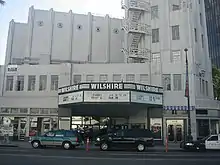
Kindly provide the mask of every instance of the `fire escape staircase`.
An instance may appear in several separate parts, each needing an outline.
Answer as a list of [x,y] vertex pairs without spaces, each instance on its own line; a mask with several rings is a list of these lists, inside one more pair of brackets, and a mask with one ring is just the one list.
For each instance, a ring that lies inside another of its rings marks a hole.
[[140,18],[143,11],[149,11],[148,8],[149,7],[145,0],[128,0],[127,5],[122,0],[122,8],[126,10],[128,10],[129,18],[124,20],[123,23],[123,29],[127,32],[130,37],[128,48],[124,48],[122,49],[125,54],[126,54],[128,58],[131,58],[137,60],[148,60],[149,58],[150,50],[146,49],[140,48],[140,43],[139,45],[142,36],[146,35],[150,35],[150,26],[146,24],[142,23],[140,23]]

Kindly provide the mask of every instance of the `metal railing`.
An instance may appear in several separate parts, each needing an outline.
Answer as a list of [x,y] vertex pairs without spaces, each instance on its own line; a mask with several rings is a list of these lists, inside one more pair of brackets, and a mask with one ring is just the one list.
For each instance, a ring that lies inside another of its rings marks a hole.
[[147,49],[132,48],[127,49],[129,50],[123,48],[122,50],[124,51],[129,58],[134,58],[145,59],[149,60],[150,56],[150,53],[151,51]]
[[150,30],[151,26],[143,23],[130,22],[130,20],[123,20],[122,25],[123,28],[128,32],[136,32],[143,33],[149,35],[151,35],[151,31]]
[[[150,2],[148,2],[145,0],[126,0],[122,0],[121,3],[122,8],[131,9],[137,9],[146,11],[150,11]],[[127,5],[126,2],[126,1],[127,1]]]

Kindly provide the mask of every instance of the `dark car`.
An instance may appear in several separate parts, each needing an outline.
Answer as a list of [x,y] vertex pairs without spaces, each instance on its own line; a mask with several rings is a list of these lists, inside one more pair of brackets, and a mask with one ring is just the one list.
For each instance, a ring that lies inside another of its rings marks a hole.
[[115,132],[112,132],[97,138],[95,144],[95,145],[101,147],[99,148],[104,151],[114,148],[128,149],[127,148],[131,149],[135,149],[140,152],[145,151],[146,147],[150,147],[154,146],[154,141],[152,132],[146,129],[126,129],[122,130],[119,130]]
[[34,136],[30,137],[29,143],[30,142],[33,148],[36,148],[48,146],[58,146],[62,147],[67,150],[73,148],[74,148],[83,144],[83,143],[82,139],[80,135],[77,131],[73,130],[58,130],[54,131],[50,131],[44,134],[45,135],[38,136]]
[[190,150],[194,151],[192,150],[196,151],[194,150],[201,151],[205,151],[206,149],[205,142],[208,137],[209,139],[209,136],[205,137],[203,139],[194,141],[182,141],[180,144],[180,148],[184,149],[185,150]]

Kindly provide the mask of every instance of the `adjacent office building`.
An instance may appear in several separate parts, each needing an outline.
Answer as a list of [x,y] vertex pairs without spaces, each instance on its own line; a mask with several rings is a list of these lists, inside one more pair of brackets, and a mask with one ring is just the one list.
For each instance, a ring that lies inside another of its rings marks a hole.
[[[0,67],[0,93],[0,112],[2,119],[2,130],[7,127],[11,135],[15,135],[20,139],[28,137],[30,131],[35,130],[42,132],[52,129],[62,128],[66,129],[75,128],[79,126],[88,125],[93,127],[107,119],[111,119],[111,124],[123,128],[147,128],[153,130],[156,140],[162,141],[167,135],[170,141],[181,141],[187,132],[187,112],[190,111],[191,117],[192,134],[194,139],[205,136],[211,133],[219,133],[220,115],[220,103],[213,98],[212,72],[211,61],[209,57],[204,1],[170,0],[124,0],[121,8],[125,10],[125,19],[112,18],[107,15],[103,17],[95,16],[90,13],[87,15],[77,14],[71,11],[67,13],[57,12],[52,9],[48,11],[38,10],[31,6],[27,23],[19,23],[11,20],[9,30],[5,65]],[[188,108],[185,96],[186,64],[185,48],[188,48],[190,108]]]
[[206,19],[207,25],[207,32],[209,47],[209,54],[213,65],[217,67],[218,68],[220,68],[220,38],[219,40],[220,34],[220,25],[219,27],[220,21],[220,1],[216,0],[205,0]]

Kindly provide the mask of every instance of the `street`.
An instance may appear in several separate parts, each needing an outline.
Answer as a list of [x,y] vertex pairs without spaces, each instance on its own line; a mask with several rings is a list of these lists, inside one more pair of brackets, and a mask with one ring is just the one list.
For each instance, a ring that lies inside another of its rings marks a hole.
[[206,165],[210,163],[210,165],[219,165],[220,161],[219,152],[208,152],[204,153],[200,152],[170,152],[166,153],[162,152],[148,152],[140,153],[128,151],[114,151],[102,152],[98,150],[95,150],[87,152],[84,150],[73,150],[67,151],[60,149],[36,149],[38,150],[33,149],[15,148],[0,148],[0,164],[3,165],[46,165],[51,164],[55,165],[66,164],[72,164],[83,165],[87,164],[94,165],[123,165],[121,164],[132,165],[138,162],[138,165],[146,164],[151,165],[167,165],[165,164],[174,165],[178,164],[182,165],[187,163],[187,165],[196,165],[194,164]]

